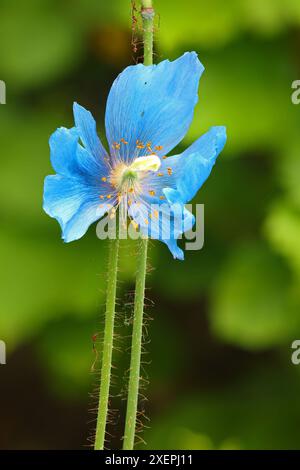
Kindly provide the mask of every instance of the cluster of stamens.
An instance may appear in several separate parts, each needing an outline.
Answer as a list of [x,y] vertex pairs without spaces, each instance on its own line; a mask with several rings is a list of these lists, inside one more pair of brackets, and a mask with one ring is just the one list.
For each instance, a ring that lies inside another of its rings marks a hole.
[[[146,191],[150,197],[157,197],[160,201],[166,198],[162,195],[157,195],[156,190],[151,188],[146,190],[145,186],[150,172],[156,173],[157,177],[163,177],[165,173],[158,171],[161,165],[161,159],[157,156],[156,152],[160,152],[164,147],[160,145],[152,146],[151,142],[144,143],[138,139],[136,142],[136,150],[133,161],[127,162],[125,157],[120,155],[121,145],[127,146],[128,142],[123,138],[118,142],[114,142],[112,146],[114,153],[114,163],[111,167],[110,175],[107,177],[102,177],[101,181],[108,184],[112,191],[108,194],[99,196],[104,203],[106,201],[112,204],[109,214],[110,218],[114,218],[118,207],[119,207],[122,224],[126,224],[128,208],[134,203],[138,206],[142,203],[145,204],[141,197]],[[149,211],[149,219],[158,218],[159,214],[157,210]],[[167,175],[172,176],[172,168],[167,166]],[[132,220],[131,223],[137,230],[138,224]],[[149,220],[145,219],[145,224],[149,225]],[[162,159],[168,158],[163,155]],[[139,157],[139,153],[144,154]]]

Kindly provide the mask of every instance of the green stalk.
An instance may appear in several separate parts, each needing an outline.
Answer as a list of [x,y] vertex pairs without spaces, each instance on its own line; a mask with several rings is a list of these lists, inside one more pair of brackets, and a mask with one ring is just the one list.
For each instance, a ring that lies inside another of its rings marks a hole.
[[106,304],[105,323],[103,349],[102,356],[101,379],[100,387],[98,411],[94,449],[97,450],[104,450],[105,434],[107,420],[110,385],[111,375],[112,361],[113,341],[116,297],[118,261],[119,241],[116,237],[116,239],[109,240],[109,256],[108,267],[107,290]]
[[153,0],[142,0],[142,7],[141,12],[143,24],[143,32],[144,54],[144,65],[152,65],[153,61],[153,45],[154,19],[155,13],[153,7]]
[[[138,402],[140,379],[140,372],[142,344],[143,322],[144,303],[147,262],[148,240],[142,238],[139,242],[139,253],[137,261],[135,296],[133,325],[130,368],[125,429],[123,445],[123,450],[132,450],[134,447],[138,406]],[[141,13],[143,21],[144,62],[144,65],[152,65],[153,61],[153,28],[154,12],[152,0],[142,0],[142,8]]]
[[131,351],[130,372],[128,391],[127,407],[123,450],[133,450],[135,438],[136,420],[137,415],[140,375],[141,352],[142,344],[143,316],[144,306],[144,296],[147,261],[147,256],[148,240],[143,239],[138,242],[140,245],[140,251],[137,262],[136,284],[135,293],[134,315],[133,326]]

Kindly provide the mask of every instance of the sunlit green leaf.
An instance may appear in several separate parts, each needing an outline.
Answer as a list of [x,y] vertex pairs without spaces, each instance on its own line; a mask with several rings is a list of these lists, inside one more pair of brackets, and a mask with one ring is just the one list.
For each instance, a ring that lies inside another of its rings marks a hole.
[[300,327],[300,318],[299,309],[293,300],[291,281],[291,275],[281,259],[276,258],[264,245],[254,244],[239,248],[233,253],[227,263],[217,276],[215,286],[212,292],[212,305],[210,316],[212,329],[219,337],[228,342],[247,349],[261,349],[272,347],[292,338],[294,332]]

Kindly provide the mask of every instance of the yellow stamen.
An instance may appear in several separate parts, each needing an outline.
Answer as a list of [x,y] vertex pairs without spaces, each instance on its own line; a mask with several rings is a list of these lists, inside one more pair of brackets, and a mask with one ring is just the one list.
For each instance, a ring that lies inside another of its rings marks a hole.
[[145,147],[141,141],[137,140],[136,143],[136,147],[139,149],[143,149]]
[[105,181],[106,183],[107,179],[106,177],[102,177],[101,179],[104,183]]
[[[114,166],[107,181],[118,191],[117,196],[118,203],[121,204],[125,199],[128,204],[128,199],[131,199],[130,205],[138,195],[142,193],[143,189],[141,183],[142,180],[147,177],[147,173],[152,172],[157,172],[161,165],[161,159],[156,155],[152,154],[150,155],[145,155],[134,159],[131,164],[127,165],[123,162],[118,162],[116,166]],[[152,197],[156,194],[154,190],[150,189],[149,193]],[[109,199],[115,196],[113,194],[105,197]],[[133,197],[129,197],[130,193],[134,195]]]

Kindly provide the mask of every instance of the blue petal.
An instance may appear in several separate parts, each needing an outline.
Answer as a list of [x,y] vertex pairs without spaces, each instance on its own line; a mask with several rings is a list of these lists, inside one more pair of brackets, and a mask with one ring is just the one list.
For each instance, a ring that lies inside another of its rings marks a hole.
[[69,129],[62,127],[54,132],[51,136],[49,140],[50,150],[50,157],[52,166],[57,173],[68,176],[72,176],[72,174],[76,173],[78,169],[76,158],[76,151],[78,144],[78,132],[76,128]]
[[104,159],[108,157],[107,153],[100,140],[97,134],[96,127],[96,123],[91,113],[77,103],[75,102],[73,105],[73,110],[75,123],[79,133],[81,140],[85,147],[88,152],[99,162],[103,164],[105,163]]
[[162,190],[163,194],[165,195],[167,199],[170,204],[176,204],[181,203],[181,194],[176,190],[172,188],[168,187]]
[[[188,231],[193,227],[195,220],[193,215],[180,203],[169,204],[165,202],[164,204],[151,205],[141,204],[132,204],[129,209],[129,214],[138,225],[139,225],[141,233],[149,237],[150,238],[160,240],[166,244],[173,255],[174,259],[184,260],[184,256],[183,251],[177,246],[177,240],[184,232]],[[157,217],[152,216],[156,210],[157,212]]]
[[92,202],[88,200],[82,204],[74,215],[69,221],[66,225],[63,232],[63,238],[65,242],[70,242],[78,239],[82,237],[86,232],[91,224],[100,219],[112,206],[110,205],[104,204],[101,206],[97,202]]
[[218,156],[225,146],[226,140],[226,127],[218,126],[220,127],[213,127],[204,135],[197,140],[187,149],[181,155],[170,157],[163,161],[160,171],[167,175],[167,168],[170,168],[172,173],[170,177],[164,177],[159,184],[177,189],[177,197],[184,204],[191,201],[210,174],[213,167]]
[[185,53],[185,54],[173,62],[167,60],[152,66],[137,65],[128,67],[123,71],[115,81],[110,91],[107,103],[106,114],[106,132],[112,155],[115,151],[113,145],[114,141],[119,143],[124,138],[129,144],[125,146],[120,145],[123,150],[123,158],[132,159],[136,153],[136,141],[138,140],[145,144],[151,142],[153,150],[157,146],[163,146],[161,150],[155,152],[161,156],[173,149],[184,137],[189,127],[193,117],[194,108],[198,100],[198,85],[200,77],[204,69],[195,52]]
[[100,203],[99,196],[99,190],[95,188],[87,186],[81,180],[66,177],[61,175],[50,175],[45,178],[44,191],[44,201],[43,208],[48,215],[58,220],[62,229],[62,237],[67,243],[82,237],[86,232],[91,223],[103,216],[110,206]]
[[78,143],[79,133],[77,128],[68,129],[63,127],[61,127],[54,132],[49,139],[50,151],[50,157],[53,168],[59,174],[71,177],[85,177],[100,182],[102,177],[107,175],[108,170],[100,161],[95,159],[91,154],[80,145]]

